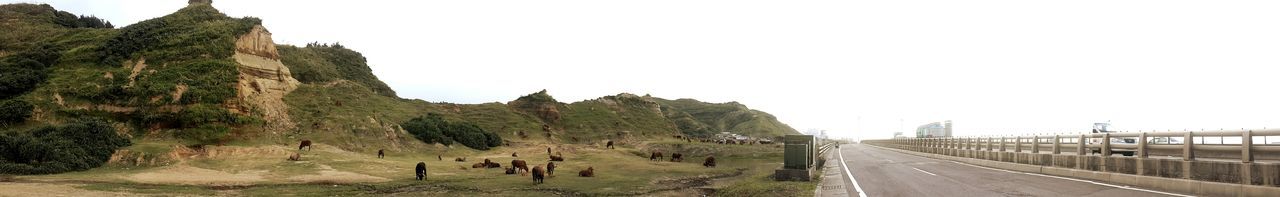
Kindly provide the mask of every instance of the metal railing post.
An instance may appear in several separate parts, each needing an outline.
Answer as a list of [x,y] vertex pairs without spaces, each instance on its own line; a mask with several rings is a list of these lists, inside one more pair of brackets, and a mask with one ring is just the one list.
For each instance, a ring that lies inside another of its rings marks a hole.
[[1000,139],[999,147],[999,151],[1002,152],[1006,152],[1006,145],[1005,147],[1006,142],[1005,137],[1002,136]]
[[1077,139],[1077,155],[1085,155],[1086,151],[1086,145],[1085,141],[1087,141],[1085,134],[1081,134]]
[[993,139],[992,137],[988,137],[987,140],[987,151],[992,151],[994,147],[993,146]]
[[1251,151],[1252,147],[1252,138],[1251,134],[1252,130],[1247,130],[1242,133],[1241,147],[1242,153],[1241,157],[1243,163],[1250,163],[1254,161],[1253,155]]
[[1103,133],[1103,138],[1101,144],[1102,142],[1101,152],[1102,156],[1111,156],[1112,153],[1110,145],[1110,134],[1108,133]]
[[1021,136],[1015,136],[1015,147],[1014,151],[1020,153],[1021,153],[1022,148],[1021,145]]
[[1139,158],[1147,158],[1148,156],[1148,151],[1146,133],[1139,133],[1138,141],[1137,156]]
[[1039,153],[1039,136],[1033,135],[1032,142],[1032,153]]
[[1053,142],[1053,146],[1052,150],[1053,154],[1061,154],[1061,146],[1060,135],[1054,135]]
[[1192,132],[1188,132],[1184,134],[1184,138],[1183,155],[1184,161],[1193,161],[1194,159],[1193,145],[1194,143],[1193,139],[1193,134]]

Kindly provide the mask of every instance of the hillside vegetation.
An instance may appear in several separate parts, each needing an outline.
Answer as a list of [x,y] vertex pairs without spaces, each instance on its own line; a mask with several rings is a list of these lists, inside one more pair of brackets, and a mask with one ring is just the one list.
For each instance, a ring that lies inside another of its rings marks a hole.
[[[722,131],[761,137],[773,137],[797,132],[770,115],[736,103],[707,103],[689,99],[669,100],[625,93],[570,103],[559,102],[544,90],[506,103],[454,104],[400,98],[383,82],[379,80],[360,53],[336,44],[311,43],[305,46],[277,45],[259,50],[269,50],[263,61],[280,61],[290,72],[280,78],[297,79],[296,89],[286,90],[276,100],[284,106],[245,106],[266,104],[250,102],[246,95],[279,90],[260,90],[257,82],[243,80],[258,75],[237,58],[246,36],[262,25],[258,18],[232,18],[208,4],[192,4],[171,14],[118,28],[103,20],[55,10],[48,5],[12,4],[0,6],[0,24],[7,32],[0,35],[0,97],[0,125],[4,125],[5,140],[25,143],[28,138],[73,143],[107,144],[99,147],[109,150],[119,146],[142,159],[180,160],[178,152],[190,147],[198,151],[204,146],[260,146],[293,145],[303,138],[347,151],[393,150],[415,152],[436,152],[460,149],[485,150],[503,146],[541,143],[600,144],[607,140],[635,142],[678,135],[706,137]],[[125,141],[119,142],[110,137],[98,137],[99,142],[42,132],[87,129],[109,130]],[[78,164],[60,169],[81,170],[98,166],[108,159],[95,151],[82,156],[59,157]],[[264,118],[268,108],[282,108],[293,127],[278,127]],[[0,160],[0,166],[22,164],[30,148],[5,147],[12,159]],[[31,173],[51,173],[63,170],[27,170]]]

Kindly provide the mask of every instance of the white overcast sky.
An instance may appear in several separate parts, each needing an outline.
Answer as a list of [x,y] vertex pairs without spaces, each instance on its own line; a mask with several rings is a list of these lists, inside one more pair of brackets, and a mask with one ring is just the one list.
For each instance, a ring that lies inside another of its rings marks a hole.
[[[1084,131],[1094,122],[1111,120],[1117,128],[1136,130],[1244,128],[1278,127],[1280,123],[1280,77],[1280,1],[1087,0],[1075,1],[984,0],[882,0],[874,1],[734,0],[724,1],[668,0],[621,1],[601,0],[560,1],[518,0],[413,1],[345,0],[289,1],[215,0],[214,6],[230,15],[261,17],[277,43],[300,45],[314,41],[340,43],[365,54],[375,74],[403,97],[439,102],[470,103],[503,102],[543,89],[565,103],[625,92],[717,102],[736,101],[773,114],[799,130],[824,129],[837,136],[869,138],[888,137],[901,126],[909,130],[931,121],[954,120],[957,135],[988,135],[1035,132],[1042,133]],[[46,2],[61,10],[102,17],[120,26],[167,14],[185,6],[186,0],[27,0],[18,2]]]

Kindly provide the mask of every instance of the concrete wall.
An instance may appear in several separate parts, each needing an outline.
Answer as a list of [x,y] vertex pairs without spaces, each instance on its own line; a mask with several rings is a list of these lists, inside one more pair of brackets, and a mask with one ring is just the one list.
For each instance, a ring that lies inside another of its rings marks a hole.
[[868,142],[864,143],[910,154],[933,158],[957,161],[982,166],[1017,171],[1086,179],[1157,189],[1163,191],[1200,195],[1221,196],[1280,196],[1280,163],[1246,163],[1231,161],[1184,161],[1179,158],[1148,158],[1089,155],[1077,155],[1073,153],[1055,154],[1041,149],[1041,153],[1015,152],[1011,148],[1006,152],[996,151],[955,149],[934,147],[918,147],[874,141]]

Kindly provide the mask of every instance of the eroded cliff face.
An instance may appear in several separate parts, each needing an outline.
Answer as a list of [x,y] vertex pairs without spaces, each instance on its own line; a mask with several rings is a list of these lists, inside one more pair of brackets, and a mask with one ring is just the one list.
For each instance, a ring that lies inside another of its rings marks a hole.
[[281,62],[270,32],[260,25],[254,27],[250,32],[238,38],[235,51],[234,58],[239,64],[239,75],[237,87],[237,105],[228,107],[236,113],[260,115],[267,122],[266,129],[273,131],[281,131],[294,128],[295,124],[288,115],[288,107],[283,100],[284,96],[297,88],[299,82],[293,78],[288,68]]

